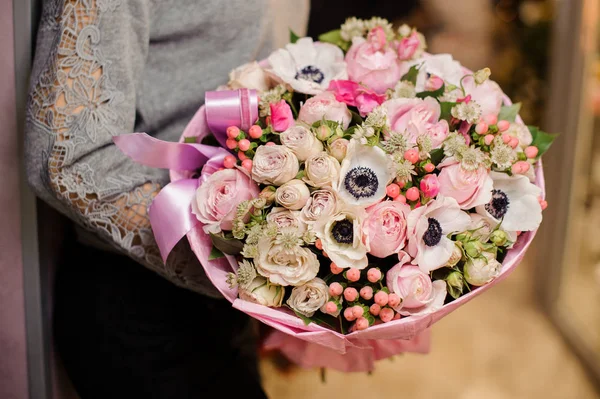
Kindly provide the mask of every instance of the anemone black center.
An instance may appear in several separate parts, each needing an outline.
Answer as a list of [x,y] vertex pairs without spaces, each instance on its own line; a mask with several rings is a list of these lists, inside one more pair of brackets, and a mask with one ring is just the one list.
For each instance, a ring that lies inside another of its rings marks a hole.
[[374,171],[366,167],[359,166],[352,169],[348,172],[344,180],[345,187],[351,195],[358,199],[361,198],[365,198],[373,196],[377,191],[379,184],[377,177]]
[[487,204],[485,206],[486,211],[495,218],[500,219],[505,215],[509,208],[510,202],[507,196],[503,191],[496,189],[492,190],[492,197],[491,201]]
[[353,233],[354,227],[352,221],[346,219],[337,222],[333,225],[332,230],[332,235],[335,240],[339,243],[348,244],[353,244]]
[[442,237],[442,229],[439,222],[434,218],[428,218],[428,230],[424,233],[423,238],[424,243],[428,246],[433,246],[437,245],[440,241]]
[[305,80],[312,81],[319,84],[323,82],[324,78],[324,75],[321,70],[314,66],[310,65],[303,68],[296,74],[295,79],[300,79]]

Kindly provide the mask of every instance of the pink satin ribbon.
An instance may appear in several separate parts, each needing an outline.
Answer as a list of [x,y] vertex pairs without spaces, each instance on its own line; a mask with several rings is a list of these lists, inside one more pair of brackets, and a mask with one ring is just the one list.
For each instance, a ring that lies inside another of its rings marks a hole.
[[258,118],[258,98],[256,90],[241,89],[232,91],[208,91],[205,95],[206,120],[210,130],[222,146],[226,148],[226,129],[230,126],[237,126],[242,130],[247,131]]

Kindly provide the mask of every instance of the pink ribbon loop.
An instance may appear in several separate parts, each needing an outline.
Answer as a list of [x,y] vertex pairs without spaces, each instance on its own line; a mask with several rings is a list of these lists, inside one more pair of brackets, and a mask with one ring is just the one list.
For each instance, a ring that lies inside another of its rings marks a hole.
[[243,89],[235,90],[209,91],[205,93],[206,122],[210,130],[222,146],[226,148],[226,129],[230,126],[236,126],[245,131],[247,131],[258,118],[258,98],[256,90]]

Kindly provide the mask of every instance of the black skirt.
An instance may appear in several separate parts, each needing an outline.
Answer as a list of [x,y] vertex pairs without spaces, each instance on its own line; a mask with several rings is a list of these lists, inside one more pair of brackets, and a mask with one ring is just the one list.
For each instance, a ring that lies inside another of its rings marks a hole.
[[81,398],[167,398],[171,399],[192,398],[235,397],[237,392],[243,392],[243,398],[266,398],[261,386],[257,363],[257,339],[255,325],[246,315],[232,308],[226,300],[211,299],[178,287],[126,257],[80,246],[67,251],[67,259],[58,269],[55,289],[54,334],[56,346],[67,373]]

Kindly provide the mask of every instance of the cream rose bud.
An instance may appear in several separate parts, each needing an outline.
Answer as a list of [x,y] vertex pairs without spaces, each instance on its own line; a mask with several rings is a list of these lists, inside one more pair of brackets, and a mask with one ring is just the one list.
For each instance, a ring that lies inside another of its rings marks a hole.
[[284,287],[277,285],[268,283],[267,279],[259,276],[254,279],[247,288],[240,287],[238,291],[240,299],[254,303],[270,307],[280,307],[282,303],[285,293]]
[[303,126],[293,126],[280,134],[281,143],[292,151],[300,161],[304,161],[313,155],[320,153],[323,149],[323,145],[316,137],[312,131]]
[[348,139],[338,138],[332,142],[329,146],[329,153],[341,163],[346,156],[349,143]]
[[231,230],[233,226],[232,223],[236,213],[238,205],[245,200],[250,200],[257,197],[259,193],[259,187],[246,174],[236,169],[226,169],[213,173],[197,190],[192,205],[192,212],[204,226],[206,232],[218,233],[222,230]]
[[305,183],[298,179],[294,179],[279,187],[276,192],[276,202],[288,209],[293,210],[297,210],[302,209],[307,202],[310,196],[310,192]]
[[300,217],[303,222],[307,224],[315,223],[319,218],[326,218],[336,213],[337,207],[337,197],[334,191],[330,189],[321,189],[319,190],[315,190],[302,210],[301,209]]
[[290,149],[281,145],[274,145],[268,146],[264,145],[257,148],[253,159],[252,170],[252,177],[256,182],[264,184],[273,184],[279,186],[295,178],[299,170],[299,164],[298,159]]
[[481,256],[476,258],[467,260],[464,266],[464,276],[466,281],[473,286],[482,286],[490,282],[500,274],[501,267],[501,263],[497,261],[494,254],[490,252],[483,252]]
[[298,120],[304,122],[309,125],[312,125],[316,122],[324,120],[328,120],[338,122],[343,126],[344,130],[347,129],[352,119],[352,115],[345,103],[337,101],[336,96],[331,92],[324,92],[308,99],[302,106],[298,115]]
[[295,311],[307,317],[312,317],[316,311],[320,309],[327,301],[329,297],[327,284],[321,278],[315,278],[303,285],[299,286],[293,288],[290,296],[287,301],[287,304]]
[[339,179],[340,165],[338,161],[334,157],[329,155],[325,152],[322,152],[307,159],[305,165],[305,176],[303,179],[308,185],[315,187],[331,187],[337,185],[338,179]]
[[267,278],[273,283],[285,286],[291,285],[298,286],[308,282],[316,277],[320,266],[317,256],[309,249],[305,247],[297,246],[291,248],[268,237],[264,237],[259,240],[258,247],[259,256],[255,261],[256,270],[261,275]]
[[300,218],[300,211],[292,211],[288,209],[281,207],[275,207],[271,209],[271,211],[266,218],[267,222],[275,224],[278,230],[280,230],[287,227],[291,227],[297,229],[299,233],[303,233],[306,229],[306,225],[302,221]]
[[272,80],[262,67],[255,61],[236,68],[230,72],[228,87],[231,89],[239,89],[244,88],[251,89],[255,89],[262,92],[270,89]]

